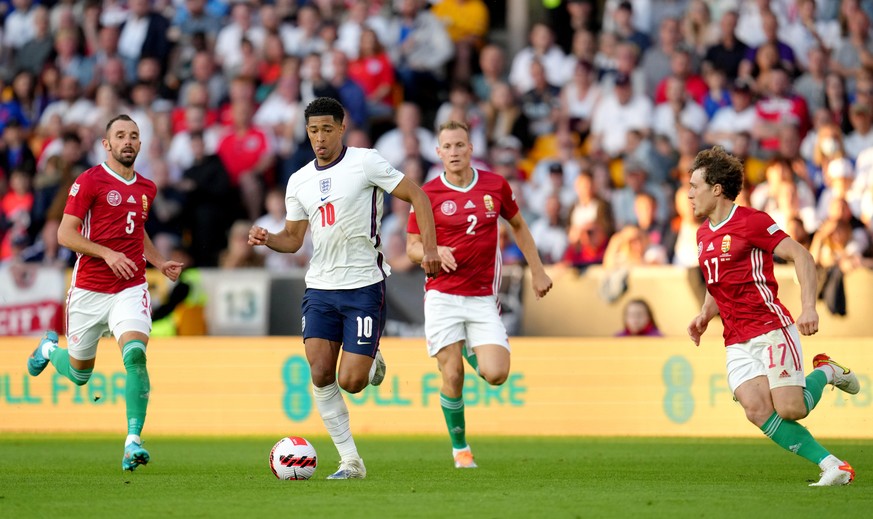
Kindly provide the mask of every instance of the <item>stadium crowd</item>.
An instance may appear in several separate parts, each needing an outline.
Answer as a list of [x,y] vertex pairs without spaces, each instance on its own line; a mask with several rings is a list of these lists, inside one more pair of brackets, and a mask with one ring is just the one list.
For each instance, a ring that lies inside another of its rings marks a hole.
[[[159,187],[147,229],[166,258],[184,248],[199,267],[305,268],[308,254],[255,253],[245,242],[252,221],[273,232],[284,224],[283,192],[289,175],[313,158],[302,120],[303,109],[314,97],[336,96],[347,109],[347,145],[374,148],[419,185],[439,172],[434,129],[449,119],[463,119],[470,125],[476,165],[504,175],[512,185],[545,263],[583,268],[596,263],[618,271],[645,264],[697,265],[696,222],[687,200],[689,165],[701,148],[719,144],[745,161],[746,185],[740,202],[766,211],[797,241],[809,247],[822,269],[845,271],[873,266],[873,1],[773,0],[565,0],[542,10],[543,16],[530,26],[528,44],[514,54],[489,32],[490,2],[467,0],[0,0],[0,92],[0,260],[72,265],[69,253],[57,244],[57,231],[68,190],[80,173],[106,157],[101,142],[107,120],[125,112],[138,123],[144,144],[135,168]],[[389,201],[382,240],[389,265],[401,270],[414,267],[404,255],[408,204]],[[524,260],[509,239],[502,247],[506,264]]]

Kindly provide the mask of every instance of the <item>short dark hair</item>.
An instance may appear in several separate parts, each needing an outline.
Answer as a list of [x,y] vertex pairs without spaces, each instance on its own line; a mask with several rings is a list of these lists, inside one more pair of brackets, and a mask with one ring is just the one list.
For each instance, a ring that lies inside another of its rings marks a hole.
[[126,114],[120,114],[110,119],[106,126],[106,134],[108,134],[113,124],[118,121],[128,121],[133,122],[136,124],[130,116]]
[[732,201],[736,199],[743,187],[744,171],[743,165],[739,159],[728,153],[722,146],[716,146],[699,152],[695,158],[690,168],[691,173],[699,169],[703,170],[703,180],[708,184],[713,186],[720,183],[725,198]]
[[342,125],[345,115],[345,110],[341,103],[335,99],[327,97],[319,97],[310,102],[304,112],[305,121],[308,124],[310,117],[327,115],[332,116],[335,122]]

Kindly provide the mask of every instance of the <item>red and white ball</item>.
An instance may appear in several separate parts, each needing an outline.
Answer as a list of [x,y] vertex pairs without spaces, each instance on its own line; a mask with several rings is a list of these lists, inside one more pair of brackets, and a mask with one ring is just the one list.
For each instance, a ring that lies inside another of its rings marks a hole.
[[309,441],[301,437],[290,436],[281,439],[272,448],[269,459],[272,472],[280,480],[305,480],[311,478],[317,467],[317,457],[315,449]]

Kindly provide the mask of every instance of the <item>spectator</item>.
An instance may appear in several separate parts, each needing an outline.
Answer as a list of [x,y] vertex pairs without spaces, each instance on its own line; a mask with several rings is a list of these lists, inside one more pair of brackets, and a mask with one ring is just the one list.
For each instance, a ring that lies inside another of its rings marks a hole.
[[167,36],[169,21],[161,14],[152,10],[152,3],[148,0],[128,0],[128,18],[121,26],[118,44],[119,53],[128,61],[135,63],[144,58],[156,58],[161,65],[161,71],[165,72],[171,47],[171,43]]
[[670,74],[673,55],[678,48],[681,38],[679,20],[672,18],[665,18],[659,24],[659,35],[657,39],[657,46],[649,48],[643,57],[640,65],[646,77],[647,92],[654,92],[657,86]]
[[489,147],[493,149],[497,142],[505,138],[510,137],[516,141],[520,147],[530,148],[533,144],[533,140],[529,133],[529,124],[527,118],[522,111],[512,88],[508,83],[496,83],[491,90],[491,97],[482,104],[482,112],[484,117],[486,137]]
[[771,10],[761,11],[762,35],[764,40],[756,45],[750,43],[750,47],[747,51],[740,69],[751,70],[758,59],[758,53],[763,47],[767,46],[775,51],[775,64],[785,69],[790,75],[794,75],[797,69],[797,65],[795,55],[791,47],[779,39],[779,21],[776,15]]
[[623,329],[616,334],[617,337],[636,337],[640,336],[659,337],[663,336],[656,323],[651,309],[648,303],[641,299],[634,299],[627,302],[623,311]]
[[397,14],[389,26],[390,44],[389,48],[397,75],[403,85],[404,101],[416,103],[430,120],[439,103],[438,93],[443,87],[445,80],[445,66],[454,54],[454,46],[443,24],[429,11],[425,9],[424,0],[398,0]]
[[493,87],[499,83],[506,82],[508,78],[506,70],[506,58],[504,50],[498,45],[494,44],[488,44],[483,47],[479,55],[479,72],[475,73],[471,80],[472,87],[475,97],[481,101],[486,101],[490,98]]
[[395,93],[396,82],[393,65],[388,54],[382,46],[375,31],[365,27],[360,31],[360,52],[357,58],[349,64],[348,73],[350,78],[358,83],[363,89],[365,95],[368,113],[371,118],[381,120],[390,118],[396,104]]
[[682,79],[677,77],[668,77],[666,81],[665,102],[657,105],[654,110],[653,117],[653,131],[658,134],[667,136],[675,148],[678,144],[678,136],[677,127],[682,126],[698,134],[703,133],[708,121],[707,114],[697,102],[689,98]]
[[753,136],[759,140],[761,149],[766,153],[772,154],[778,147],[778,131],[780,126],[784,124],[794,124],[800,129],[801,134],[805,134],[809,126],[809,116],[805,100],[791,91],[791,84],[787,71],[778,67],[771,70],[766,77],[767,88],[764,96],[756,104],[756,110],[758,117],[758,122],[753,129]]
[[808,57],[812,49],[818,48],[828,53],[837,48],[840,42],[840,24],[835,20],[816,19],[816,0],[798,0],[797,4],[798,16],[785,27],[783,32],[786,43],[790,45],[801,69],[807,70],[809,65]]
[[682,31],[684,38],[684,46],[689,50],[696,60],[704,58],[708,49],[719,41],[719,27],[713,24],[709,7],[703,0],[691,0],[688,5],[685,15],[683,18]]
[[827,54],[821,47],[812,47],[808,50],[805,71],[801,76],[794,81],[794,90],[805,99],[810,113],[814,113],[820,108],[824,107],[825,101],[825,80],[827,73]]
[[668,221],[670,209],[665,192],[657,186],[647,183],[648,175],[645,165],[631,160],[626,160],[623,165],[625,186],[612,192],[611,204],[613,212],[613,217],[617,228],[622,228],[629,225],[636,225],[640,224],[635,208],[635,201],[639,193],[648,192],[655,199],[657,209],[656,222],[661,223]]
[[626,76],[617,76],[615,83],[615,88],[612,94],[604,96],[595,111],[592,120],[591,136],[593,140],[591,144],[593,153],[598,154],[608,159],[616,158],[626,146],[626,135],[629,130],[640,130],[644,136],[650,131],[652,123],[652,102],[646,97],[633,95],[630,83],[630,78]]
[[206,149],[203,132],[193,131],[190,134],[190,151],[192,158],[192,165],[183,172],[183,178],[178,187],[186,194],[186,202],[183,215],[183,235],[190,237],[190,251],[197,265],[204,267],[214,267],[218,265],[219,252],[227,246],[227,230],[236,214],[242,211],[237,195],[232,186],[228,175],[220,158]]
[[553,193],[547,196],[543,204],[543,213],[541,217],[534,220],[530,227],[532,235],[536,237],[537,249],[544,264],[554,264],[560,262],[567,247],[568,238],[566,222],[562,215],[562,205],[558,193]]
[[[54,41],[49,25],[48,10],[42,6],[36,6],[32,9],[22,13],[17,9],[7,17],[7,23],[17,24],[13,17],[20,16],[31,17],[32,28],[33,34],[19,47],[14,56],[13,69],[16,73],[26,71],[35,76],[39,74],[45,64],[49,59],[53,51]],[[23,4],[29,4],[29,0],[19,0]],[[10,47],[15,49],[15,43]],[[4,38],[4,45],[8,45]],[[0,57],[4,53],[0,52]]]
[[314,53],[320,53],[328,49],[325,43],[318,33],[322,22],[322,18],[317,7],[311,3],[301,4],[297,12],[296,26],[287,31],[283,35],[283,41],[285,50],[290,54],[303,58]]
[[489,12],[486,3],[482,0],[443,0],[431,6],[432,13],[444,23],[449,36],[455,47],[454,66],[450,67],[452,81],[458,81],[469,82],[472,77],[472,69],[478,53],[484,44],[489,27]]
[[854,161],[863,150],[873,146],[873,108],[869,105],[856,102],[850,106],[849,119],[854,130],[845,137],[844,143],[847,156]]
[[348,59],[342,51],[335,49],[328,54],[332,64],[333,75],[329,83],[335,88],[344,107],[349,117],[346,121],[347,125],[365,129],[368,128],[369,112],[365,92],[361,86],[354,79],[349,76],[349,64]]
[[[304,268],[308,265],[312,249],[311,235],[307,231],[307,236],[301,249],[296,254],[285,254],[276,252],[266,247],[254,248],[257,254],[264,257],[264,265],[269,271],[280,272],[298,268]],[[274,233],[282,230],[285,226],[286,209],[285,204],[285,189],[277,187],[267,193],[265,202],[266,213],[255,221],[255,225]]]
[[676,49],[670,59],[670,75],[664,77],[658,85],[655,91],[655,103],[659,104],[667,101],[666,93],[667,83],[670,76],[674,77],[680,80],[688,94],[696,103],[701,104],[708,90],[707,85],[700,76],[694,74],[692,67],[692,56],[687,50],[681,49]]
[[594,71],[591,62],[580,61],[575,64],[573,76],[570,81],[565,84],[561,91],[561,113],[567,118],[571,129],[580,135],[582,142],[588,136],[594,111],[601,96],[600,88],[594,84]]
[[403,140],[405,135],[412,133],[417,136],[420,144],[421,155],[432,163],[436,163],[440,160],[436,156],[437,142],[433,132],[421,124],[421,113],[418,106],[412,103],[405,102],[398,107],[396,114],[396,127],[383,134],[375,143],[375,148],[394,168],[399,168],[404,158]]
[[825,101],[824,105],[830,114],[831,120],[837,124],[844,135],[848,133],[852,130],[849,116],[849,110],[850,102],[845,80],[837,73],[831,72],[826,76],[825,83]]
[[233,124],[226,135],[220,140],[216,153],[221,159],[234,187],[238,188],[246,215],[254,219],[261,215],[263,206],[265,175],[273,166],[274,161],[272,136],[252,123],[253,108],[251,102],[239,101],[232,105]]
[[0,171],[5,172],[11,172],[17,170],[24,172],[28,177],[32,177],[36,172],[36,160],[30,148],[27,143],[25,130],[18,120],[11,120],[4,126],[0,135]]
[[843,39],[831,57],[830,68],[845,79],[849,90],[854,90],[855,79],[861,68],[873,65],[873,41],[870,37],[870,25],[868,16],[863,11],[859,10],[846,19],[848,33]]
[[737,133],[744,132],[751,133],[757,120],[757,114],[752,101],[752,90],[750,85],[746,80],[737,79],[730,88],[730,104],[717,110],[708,125],[704,135],[704,142],[709,145],[720,145],[730,152],[733,148],[733,142]]
[[532,27],[529,34],[529,45],[518,51],[512,60],[509,77],[509,82],[519,96],[533,88],[533,79],[530,74],[532,61],[537,61],[541,63],[546,74],[546,79],[549,84],[562,86],[566,78],[566,73],[563,66],[565,58],[563,51],[554,42],[554,36],[550,27],[542,23],[535,23]]
[[0,262],[4,261],[13,257],[15,248],[24,248],[28,241],[28,229],[31,223],[30,216],[33,203],[33,194],[31,190],[31,173],[19,168],[12,168],[9,177],[9,189],[0,199],[0,221],[4,221],[5,232],[0,243]]
[[[232,77],[231,72],[240,66],[243,60],[242,43],[244,39],[250,42],[258,50],[263,42],[263,29],[252,25],[252,14],[250,4],[243,2],[233,3],[229,23],[218,32],[214,48],[214,54],[215,60],[228,78]],[[292,48],[286,40],[284,49],[297,55],[297,48]]]
[[220,253],[218,266],[222,269],[253,268],[263,268],[265,261],[264,256],[255,252],[254,248],[248,245],[248,233],[251,226],[251,222],[244,220],[238,220],[233,223],[228,232],[227,247]]
[[722,16],[719,23],[720,29],[720,38],[718,42],[707,49],[704,59],[704,66],[714,68],[721,68],[730,82],[734,80],[739,76],[740,63],[745,56],[748,47],[736,37],[736,30],[738,15],[736,11],[727,11]]

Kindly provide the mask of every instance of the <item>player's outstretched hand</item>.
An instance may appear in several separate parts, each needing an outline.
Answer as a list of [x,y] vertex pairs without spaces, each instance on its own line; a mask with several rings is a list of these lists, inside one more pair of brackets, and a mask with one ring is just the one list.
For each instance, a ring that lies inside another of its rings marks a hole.
[[688,327],[687,331],[690,337],[697,347],[699,344],[701,337],[708,327],[708,320],[702,314],[698,314],[692,321]]
[[253,246],[259,246],[266,245],[268,234],[267,230],[261,227],[253,225],[249,231],[248,240],[248,245]]
[[441,261],[439,252],[436,250],[430,250],[425,249],[421,263],[422,269],[423,267],[428,278],[436,278],[441,268]]
[[104,257],[104,260],[116,276],[118,278],[128,280],[134,277],[137,270],[136,263],[129,259],[122,253],[110,250]]
[[532,273],[532,287],[538,300],[543,297],[549,292],[553,285],[551,278],[544,272]]
[[796,321],[796,325],[801,334],[808,336],[817,333],[819,326],[819,317],[816,310],[813,307],[807,310],[803,310]]
[[169,279],[174,282],[178,280],[178,278],[181,273],[184,264],[176,261],[168,260],[163,263],[160,267],[160,271]]
[[449,272],[453,271],[457,269],[457,263],[453,255],[455,248],[446,246],[438,246],[438,251],[441,262],[441,267],[444,271]]

